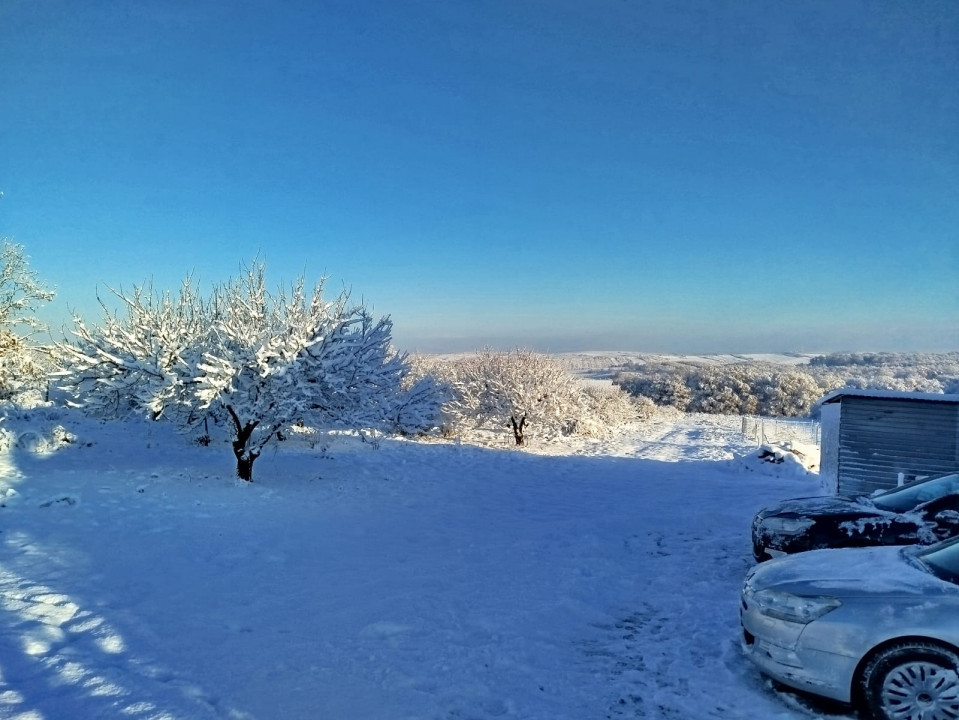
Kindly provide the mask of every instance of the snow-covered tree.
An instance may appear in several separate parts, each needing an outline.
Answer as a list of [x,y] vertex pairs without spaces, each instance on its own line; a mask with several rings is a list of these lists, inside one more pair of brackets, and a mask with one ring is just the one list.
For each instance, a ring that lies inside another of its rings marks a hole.
[[155,293],[150,285],[135,287],[132,293],[115,292],[124,313],[113,311],[101,300],[103,317],[100,325],[89,325],[79,316],[74,318],[73,342],[57,343],[56,350],[65,369],[56,374],[61,388],[70,392],[78,404],[90,413],[105,417],[124,417],[134,413],[147,412],[156,420],[162,417],[188,423],[202,414],[196,399],[198,364],[211,330],[208,309],[189,277],[176,295]]
[[689,411],[720,414],[750,414],[756,412],[757,402],[750,386],[750,373],[746,365],[731,365],[723,368],[705,368],[691,375],[688,382],[693,395],[688,407]]
[[37,384],[45,377],[49,364],[49,358],[29,341],[30,335],[44,327],[36,316],[39,305],[53,300],[54,292],[43,284],[34,270],[30,268],[23,246],[1,239],[0,244],[0,397],[8,398],[27,387]]
[[756,412],[761,415],[772,417],[782,416],[787,417],[798,417],[807,415],[816,401],[821,397],[821,389],[814,379],[807,373],[794,370],[788,370],[759,376],[753,383],[754,391],[758,401]]
[[650,373],[625,373],[615,378],[615,383],[631,395],[649,398],[658,406],[675,408],[682,411],[686,411],[692,401],[692,392],[689,386],[686,371],[674,367],[666,369],[659,368]]
[[189,278],[176,296],[138,288],[130,295],[116,293],[126,307],[126,316],[106,312],[102,326],[89,326],[77,317],[74,342],[59,347],[69,362],[59,385],[71,392],[78,405],[107,416],[146,410],[156,419],[167,418],[183,426],[194,426],[211,414],[230,426],[238,477],[251,481],[254,461],[283,427],[292,424],[395,430],[421,429],[430,413],[437,417],[441,399],[422,386],[402,386],[409,370],[404,357],[390,347],[392,324],[388,317],[374,320],[363,304],[352,305],[346,292],[329,303],[322,296],[322,281],[310,293],[301,277],[288,292],[269,293],[263,264],[248,268],[241,277],[215,287],[209,299],[203,300]]
[[452,381],[437,370],[437,366],[419,355],[405,357],[406,371],[401,382],[402,395],[394,403],[392,425],[397,432],[404,434],[424,434],[442,428],[444,420],[443,415],[443,404],[451,400],[453,396]]
[[42,325],[35,315],[40,303],[52,301],[55,292],[46,287],[30,267],[22,245],[12,243],[2,238],[0,246],[0,327],[9,329],[24,326],[33,330],[40,329]]
[[515,445],[525,445],[530,436],[551,437],[575,432],[594,433],[607,422],[615,423],[628,414],[630,419],[636,419],[621,403],[626,399],[613,393],[608,397],[601,394],[590,395],[582,381],[572,375],[550,357],[525,350],[502,352],[487,350],[454,362],[451,369],[454,398],[443,407],[453,429],[468,434],[475,430],[510,434]]

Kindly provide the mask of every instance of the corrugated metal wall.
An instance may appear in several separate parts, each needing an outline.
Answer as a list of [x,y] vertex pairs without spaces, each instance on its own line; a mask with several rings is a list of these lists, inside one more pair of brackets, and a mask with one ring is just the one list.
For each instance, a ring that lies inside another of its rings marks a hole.
[[839,468],[838,489],[841,494],[867,493],[896,486],[900,472],[908,478],[953,472],[959,465],[959,405],[952,403],[895,399],[846,397],[841,400],[841,413],[839,433]]
[[823,489],[834,494],[839,493],[839,436],[841,403],[824,404],[820,410],[821,432],[820,459],[820,478]]

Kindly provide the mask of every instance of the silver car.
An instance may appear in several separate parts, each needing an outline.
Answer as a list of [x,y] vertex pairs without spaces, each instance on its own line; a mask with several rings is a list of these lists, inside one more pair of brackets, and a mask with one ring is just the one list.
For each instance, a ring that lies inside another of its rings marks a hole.
[[751,569],[743,587],[741,615],[744,653],[765,674],[790,687],[857,706],[869,717],[878,720],[959,720],[959,537],[929,547],[890,547],[818,550],[775,559]]

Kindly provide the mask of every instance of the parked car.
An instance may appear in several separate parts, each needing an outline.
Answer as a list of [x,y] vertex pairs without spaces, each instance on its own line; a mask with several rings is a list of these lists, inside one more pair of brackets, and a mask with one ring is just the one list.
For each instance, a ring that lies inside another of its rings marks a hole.
[[860,547],[881,545],[930,544],[959,534],[959,472],[918,480],[872,496],[828,496],[791,499],[773,507],[761,510],[755,517],[752,524],[753,555],[759,562],[772,557],[820,548]]
[[930,546],[884,547],[820,550],[783,557],[755,566],[747,575],[742,594],[742,647],[747,657],[765,674],[792,688],[857,706],[866,716],[874,720],[954,720],[959,717],[959,537]]

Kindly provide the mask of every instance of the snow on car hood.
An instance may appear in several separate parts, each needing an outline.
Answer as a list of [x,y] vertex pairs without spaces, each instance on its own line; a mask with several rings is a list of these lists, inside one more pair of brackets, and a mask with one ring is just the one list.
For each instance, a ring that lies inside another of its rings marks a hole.
[[773,588],[801,595],[829,595],[839,597],[871,595],[901,596],[935,594],[959,594],[959,587],[941,580],[925,570],[912,557],[915,553],[915,548],[886,547],[816,550],[772,560],[756,567],[746,578],[753,590]]
[[788,500],[764,510],[762,514],[766,517],[787,514],[793,514],[810,517],[841,514],[878,516],[892,514],[877,508],[866,499],[858,499],[842,496],[815,496]]

